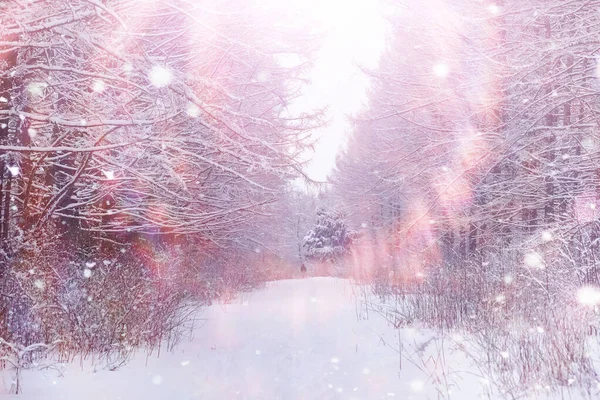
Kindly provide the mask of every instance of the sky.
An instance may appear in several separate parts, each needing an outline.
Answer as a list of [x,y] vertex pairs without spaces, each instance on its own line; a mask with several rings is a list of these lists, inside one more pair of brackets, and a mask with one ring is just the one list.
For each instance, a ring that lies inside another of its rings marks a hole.
[[374,68],[378,65],[379,58],[385,47],[388,22],[384,17],[380,0],[262,0],[266,2],[276,2],[306,21],[311,21],[324,30],[325,35],[310,75],[311,84],[305,88],[303,94],[292,107],[299,111],[308,111],[317,108],[327,107],[327,126],[314,132],[319,139],[314,153],[306,171],[310,178],[319,181],[324,181],[335,165],[336,156],[351,129],[346,117],[358,112],[366,105],[369,80],[359,67]]

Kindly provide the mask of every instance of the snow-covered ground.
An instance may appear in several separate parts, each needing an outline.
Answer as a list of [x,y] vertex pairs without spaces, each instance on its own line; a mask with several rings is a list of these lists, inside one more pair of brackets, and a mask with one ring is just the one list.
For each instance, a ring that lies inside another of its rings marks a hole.
[[127,365],[116,371],[101,370],[97,372],[78,363],[68,366],[62,377],[51,371],[25,372],[23,383],[24,394],[18,397],[24,400],[43,399],[93,400],[234,399],[427,399],[478,399],[485,393],[486,383],[460,354],[439,346],[439,341],[430,341],[431,333],[410,329],[402,330],[403,356],[400,363],[398,331],[372,312],[368,320],[356,305],[353,294],[355,288],[346,280],[330,278],[310,278],[269,283],[265,290],[243,296],[232,304],[211,306],[205,313],[206,323],[198,327],[191,341],[180,344],[175,352],[149,357],[139,354]]

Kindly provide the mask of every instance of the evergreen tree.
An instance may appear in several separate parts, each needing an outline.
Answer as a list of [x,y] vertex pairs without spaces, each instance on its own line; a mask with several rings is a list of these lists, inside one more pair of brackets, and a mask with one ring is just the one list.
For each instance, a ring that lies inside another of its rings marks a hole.
[[334,263],[348,253],[355,233],[347,227],[342,214],[335,210],[329,211],[321,207],[317,212],[316,226],[308,232],[304,239],[304,246],[307,250],[306,255],[308,259]]

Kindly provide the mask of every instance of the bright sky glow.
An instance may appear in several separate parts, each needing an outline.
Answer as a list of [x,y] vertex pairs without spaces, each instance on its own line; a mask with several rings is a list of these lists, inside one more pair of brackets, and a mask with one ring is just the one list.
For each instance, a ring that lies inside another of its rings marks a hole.
[[311,75],[311,84],[305,88],[303,96],[294,105],[295,111],[306,111],[326,107],[329,124],[315,133],[319,139],[315,153],[307,170],[310,177],[319,181],[324,181],[335,165],[336,156],[344,142],[350,129],[346,116],[354,114],[362,110],[366,104],[366,93],[369,83],[368,77],[360,70],[359,66],[371,69],[377,67],[379,58],[385,47],[388,23],[383,14],[383,6],[379,0],[261,0],[273,7],[285,7],[287,11],[315,24],[315,28],[325,30],[325,36]]

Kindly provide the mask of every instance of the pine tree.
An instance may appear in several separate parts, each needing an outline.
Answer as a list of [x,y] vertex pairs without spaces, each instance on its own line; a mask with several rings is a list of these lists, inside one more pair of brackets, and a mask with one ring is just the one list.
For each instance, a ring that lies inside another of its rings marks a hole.
[[304,239],[304,246],[307,250],[306,255],[308,259],[331,263],[335,263],[340,260],[343,256],[349,252],[355,234],[352,230],[348,229],[341,213],[335,210],[329,211],[321,207],[317,212],[317,218],[315,227],[307,233]]

